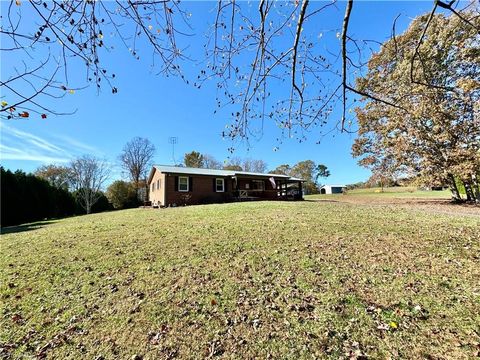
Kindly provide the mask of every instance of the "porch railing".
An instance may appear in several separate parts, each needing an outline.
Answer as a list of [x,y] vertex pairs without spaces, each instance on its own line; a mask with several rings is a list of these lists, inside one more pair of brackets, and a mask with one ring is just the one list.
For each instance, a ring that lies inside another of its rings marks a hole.
[[299,199],[303,196],[299,189],[285,189],[259,190],[251,189],[247,190],[243,189],[244,190],[238,190],[234,191],[234,196],[241,200],[246,199],[264,198],[267,199]]

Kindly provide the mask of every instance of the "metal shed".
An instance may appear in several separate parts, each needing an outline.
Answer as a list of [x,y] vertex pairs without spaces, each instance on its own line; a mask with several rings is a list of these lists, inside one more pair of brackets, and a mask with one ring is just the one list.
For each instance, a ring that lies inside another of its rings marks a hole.
[[320,189],[320,193],[323,194],[342,194],[345,188],[345,185],[323,185]]

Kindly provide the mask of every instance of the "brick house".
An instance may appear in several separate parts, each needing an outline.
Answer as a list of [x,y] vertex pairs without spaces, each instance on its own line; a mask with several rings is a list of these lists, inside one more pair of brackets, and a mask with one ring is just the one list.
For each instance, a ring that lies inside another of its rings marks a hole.
[[154,165],[148,178],[149,198],[153,206],[178,206],[183,205],[217,203],[246,200],[303,200],[302,179],[295,178],[285,175],[244,172],[245,171],[219,170],[181,167],[161,165]]

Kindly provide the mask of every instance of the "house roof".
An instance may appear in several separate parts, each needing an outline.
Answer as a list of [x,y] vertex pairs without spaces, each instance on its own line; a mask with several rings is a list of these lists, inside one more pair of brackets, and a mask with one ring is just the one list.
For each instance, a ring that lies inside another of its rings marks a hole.
[[235,176],[245,176],[270,177],[287,179],[295,181],[303,181],[302,179],[291,177],[287,175],[262,173],[250,172],[231,170],[224,170],[210,169],[198,168],[184,167],[165,165],[154,165],[151,172],[148,181],[149,183],[153,174],[153,170],[156,169],[161,172],[164,173],[187,174],[192,175],[220,176],[222,177]]
[[320,188],[331,187],[346,187],[346,185],[332,184],[326,184],[324,185]]

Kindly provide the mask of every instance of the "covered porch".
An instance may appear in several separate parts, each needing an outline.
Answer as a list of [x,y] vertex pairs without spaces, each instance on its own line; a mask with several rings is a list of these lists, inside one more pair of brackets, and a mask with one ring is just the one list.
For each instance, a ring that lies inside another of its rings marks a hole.
[[272,200],[303,200],[303,191],[302,184],[304,180],[285,176],[278,176],[273,173],[271,177],[261,176],[241,176],[237,175],[232,177],[233,183],[233,198],[237,201]]

